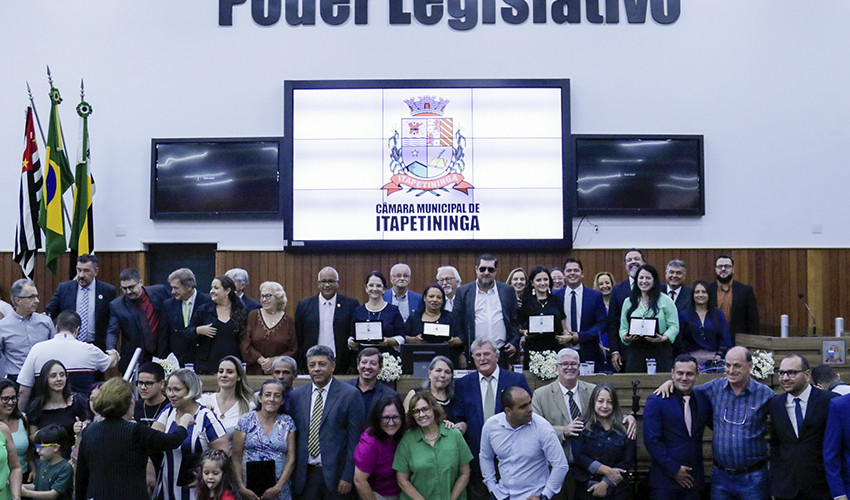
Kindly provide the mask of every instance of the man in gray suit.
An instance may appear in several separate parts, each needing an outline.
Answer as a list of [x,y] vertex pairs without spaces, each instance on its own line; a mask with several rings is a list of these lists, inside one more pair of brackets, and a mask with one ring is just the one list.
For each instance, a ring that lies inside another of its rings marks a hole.
[[315,345],[306,352],[307,367],[312,383],[293,389],[290,394],[292,414],[297,428],[297,456],[293,487],[296,499],[313,500],[336,500],[351,499],[354,468],[353,454],[359,439],[365,414],[362,398],[357,388],[334,379],[335,358],[333,350],[329,346]]
[[[586,414],[591,403],[590,397],[595,385],[579,379],[580,356],[578,352],[569,348],[564,348],[557,353],[558,380],[535,390],[532,399],[532,411],[545,418],[553,427],[563,446],[571,467],[561,490],[553,499],[573,499],[575,492],[573,458],[571,452],[570,439],[579,435],[585,427],[580,418]],[[628,426],[627,433],[633,438],[636,431],[636,421],[633,415],[624,417],[623,423]]]

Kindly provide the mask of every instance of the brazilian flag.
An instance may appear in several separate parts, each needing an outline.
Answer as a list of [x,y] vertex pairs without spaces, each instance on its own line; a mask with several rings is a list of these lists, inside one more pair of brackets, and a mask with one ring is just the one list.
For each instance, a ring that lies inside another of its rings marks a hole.
[[64,203],[62,195],[74,184],[74,178],[68,162],[64,145],[61,125],[58,112],[58,105],[63,101],[57,88],[51,88],[50,94],[51,102],[51,108],[46,149],[46,164],[40,210],[38,223],[45,235],[45,251],[47,268],[55,275],[57,268],[57,261],[60,255],[67,251],[67,246],[63,214],[64,210]]

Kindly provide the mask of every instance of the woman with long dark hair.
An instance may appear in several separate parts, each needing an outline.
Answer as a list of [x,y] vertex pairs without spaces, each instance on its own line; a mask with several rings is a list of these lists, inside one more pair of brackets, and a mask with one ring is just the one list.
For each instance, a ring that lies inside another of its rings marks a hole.
[[29,420],[29,433],[31,437],[41,428],[51,425],[59,425],[65,429],[68,437],[67,442],[60,443],[62,456],[70,459],[71,449],[74,443],[74,424],[78,421],[83,422],[91,418],[88,400],[82,393],[72,393],[70,386],[67,382],[67,371],[64,365],[58,360],[49,360],[43,366],[34,386],[34,396],[27,409],[27,416]]
[[198,345],[194,371],[201,374],[212,374],[216,372],[220,360],[229,355],[239,358],[241,339],[246,327],[247,319],[247,312],[243,303],[236,293],[236,287],[232,279],[224,275],[218,275],[212,280],[210,292],[211,303],[201,307],[195,317],[194,323],[198,337]]
[[35,459],[34,448],[27,432],[28,424],[27,417],[18,409],[18,402],[19,394],[16,384],[10,380],[5,378],[0,380],[0,422],[6,425],[9,429],[15,446],[25,482],[31,482],[35,471]]
[[696,281],[693,285],[691,300],[691,308],[679,313],[680,332],[676,344],[678,351],[695,357],[700,365],[704,365],[708,360],[724,358],[727,350],[732,347],[732,343],[729,328],[724,314],[716,305],[708,292],[708,283],[704,281]]
[[[623,304],[620,325],[621,351],[625,351],[625,372],[646,372],[646,359],[655,359],[657,373],[670,372],[673,364],[673,345],[679,332],[678,311],[675,304],[667,294],[660,294],[658,272],[653,266],[645,264],[639,267],[631,295]],[[640,328],[653,328],[651,332],[643,331],[639,332]]]
[[354,454],[355,469],[354,476],[354,483],[361,500],[389,500],[398,499],[401,491],[394,471],[392,467],[396,449],[406,429],[403,405],[398,395],[382,397],[374,406],[369,419],[369,427],[362,433]]
[[[565,315],[562,298],[551,293],[551,278],[549,270],[543,266],[537,266],[529,273],[526,287],[522,297],[522,306],[518,311],[518,318],[523,332],[526,336],[525,343],[526,352],[550,350],[556,352],[569,341],[562,336],[565,329]],[[535,316],[552,316],[551,331],[533,332],[530,324]]]
[[628,438],[626,429],[622,423],[623,417],[617,394],[613,387],[608,383],[597,385],[591,393],[585,412],[583,431],[578,436],[571,438],[571,449],[575,463],[576,489],[576,498],[584,500],[600,497],[621,500],[627,498],[629,491],[626,470],[634,464],[636,453],[636,440]]

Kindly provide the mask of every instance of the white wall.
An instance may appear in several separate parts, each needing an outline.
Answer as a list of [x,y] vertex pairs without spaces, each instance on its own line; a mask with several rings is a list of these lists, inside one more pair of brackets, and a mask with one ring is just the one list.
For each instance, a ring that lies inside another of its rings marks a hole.
[[[43,122],[49,113],[45,67],[48,63],[63,95],[62,118],[73,159],[76,149],[79,78],[85,78],[87,99],[95,109],[90,121],[94,173],[99,187],[95,199],[96,249],[107,251],[137,250],[150,242],[218,242],[221,249],[280,249],[283,233],[281,222],[225,223],[155,223],[148,218],[151,137],[282,136],[284,79],[554,77],[571,79],[573,133],[678,133],[706,135],[706,216],[698,219],[590,218],[601,230],[582,226],[575,244],[577,248],[648,247],[838,247],[850,245],[848,152],[850,72],[845,55],[850,47],[850,1],[836,0],[809,3],[786,0],[683,0],[681,17],[673,24],[627,25],[622,7],[619,25],[575,24],[480,25],[465,33],[449,29],[445,20],[434,26],[389,26],[386,0],[370,1],[368,25],[329,26],[291,27],[284,22],[261,28],[250,17],[250,2],[236,8],[233,27],[218,27],[218,2],[211,0],[67,0],[5,0],[0,13],[0,251],[12,250],[16,216],[27,79],[33,87]],[[116,226],[127,226],[127,236],[115,237]],[[814,225],[822,225],[822,234],[811,234]],[[427,39],[431,51],[416,45]]]

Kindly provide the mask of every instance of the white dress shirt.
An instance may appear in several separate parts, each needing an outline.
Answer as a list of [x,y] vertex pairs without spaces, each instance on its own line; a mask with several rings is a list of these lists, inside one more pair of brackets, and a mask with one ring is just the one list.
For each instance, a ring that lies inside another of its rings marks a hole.
[[[505,413],[499,413],[488,419],[482,429],[480,456],[480,463],[483,479],[489,491],[498,499],[522,500],[543,494],[550,498],[559,492],[569,468],[564,451],[551,424],[538,414],[533,414],[530,422],[515,429],[509,424]],[[498,458],[500,479],[497,483],[494,458]]]
[[[335,378],[332,378],[322,389],[323,409],[323,421],[324,419],[324,412],[328,411],[327,407],[329,402],[327,402],[329,390]],[[311,383],[312,390],[310,404],[310,419],[312,420],[313,409],[318,395],[318,387],[313,383]],[[308,452],[308,465],[317,465],[321,466],[321,452],[316,457],[312,457]],[[300,432],[305,432],[309,435],[309,426],[307,429],[304,429]]]
[[575,291],[577,312],[576,324],[579,332],[581,328],[581,319],[583,299],[583,284],[579,284],[579,286],[574,290],[567,286],[564,290],[564,310],[566,315],[565,318],[567,327],[569,330],[571,323],[571,308],[572,292]]
[[[786,396],[786,402],[785,407],[795,433],[799,438],[800,433],[797,427],[796,414],[796,408],[795,397],[789,393]],[[808,400],[811,394],[811,385],[808,385],[804,391],[799,395],[800,401],[801,408],[804,419],[806,415]]]
[[476,282],[475,313],[475,340],[491,340],[498,350],[506,343],[507,335],[498,288],[495,284],[487,291],[482,291]]
[[569,398],[568,391],[572,391],[573,395],[573,399],[578,406],[579,409],[583,412],[583,407],[579,391],[579,386],[577,382],[576,385],[573,389],[569,389],[563,386],[559,380],[558,385],[561,390],[567,410],[567,415],[570,416],[570,420],[572,420],[570,411]]
[[[500,368],[497,366],[495,370],[491,375],[492,379],[491,383],[492,385],[494,396],[494,401],[498,401],[499,396],[498,391],[498,383],[500,372]],[[487,386],[487,382],[484,376],[478,371],[479,379],[479,383],[481,394],[482,408],[484,402],[486,399]]]
[[329,347],[336,356],[335,339],[333,328],[333,322],[337,301],[337,293],[330,299],[326,299],[320,294],[318,295],[319,305],[319,324],[318,345],[323,345]]

